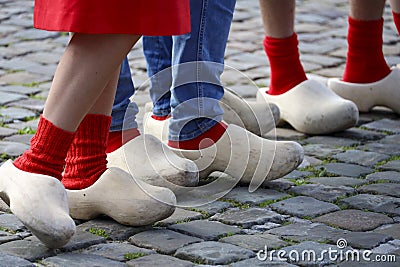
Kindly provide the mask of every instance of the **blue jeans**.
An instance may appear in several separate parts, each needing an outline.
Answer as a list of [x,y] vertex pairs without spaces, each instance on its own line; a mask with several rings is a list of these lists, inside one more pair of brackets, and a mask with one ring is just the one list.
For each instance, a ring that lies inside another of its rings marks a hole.
[[[138,126],[136,122],[136,115],[138,112],[138,108],[135,103],[131,103],[129,98],[133,95],[135,91],[130,69],[127,57],[122,63],[119,77],[118,82],[116,95],[114,101],[112,112],[112,120],[110,128],[110,131],[120,131],[124,128],[125,129],[137,128]],[[124,118],[125,120],[125,126],[124,123]]]
[[[224,54],[236,0],[191,0],[191,26],[192,32],[184,35],[168,37],[143,37],[143,47],[150,79],[150,94],[154,105],[153,113],[158,116],[172,115],[169,128],[169,140],[177,141],[190,140],[200,135],[222,120],[223,109],[218,104],[223,95],[223,88],[220,84],[220,76],[223,72]],[[117,95],[120,93],[118,88]]]

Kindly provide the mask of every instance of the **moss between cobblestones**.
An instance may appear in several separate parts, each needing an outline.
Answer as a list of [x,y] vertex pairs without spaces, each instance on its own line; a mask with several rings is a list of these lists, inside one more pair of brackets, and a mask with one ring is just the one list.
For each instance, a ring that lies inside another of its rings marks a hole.
[[109,239],[110,236],[109,235],[104,229],[92,228],[90,228],[89,231],[91,233],[98,236],[103,237],[107,239]]
[[17,131],[17,134],[21,135],[28,134],[35,134],[36,132],[36,130],[34,130],[30,127],[26,127],[22,129]]
[[13,159],[15,158],[11,156],[6,153],[3,153],[0,155],[0,159],[4,161],[8,160],[9,159]]
[[194,208],[191,208],[188,210],[200,213],[205,217],[203,219],[209,218],[210,216],[210,214],[203,210]]
[[263,202],[257,205],[260,206],[258,207],[264,208],[270,205],[271,204],[281,201],[285,200],[292,197],[293,196],[289,195],[279,199],[269,200]]
[[138,252],[134,253],[128,253],[124,254],[124,258],[127,260],[131,260],[135,259],[148,255],[148,254],[141,252]]
[[42,97],[44,96],[30,94],[28,97],[32,99],[42,100],[46,100],[46,97]]
[[379,162],[375,164],[374,168],[377,172],[381,171],[380,168],[380,166],[384,165],[389,162],[392,161],[396,160],[400,160],[400,154],[396,155],[394,155],[390,157],[390,158]]
[[226,199],[223,198],[219,200],[221,201],[231,203],[234,207],[242,209],[246,209],[250,208],[250,204],[244,204],[230,199]]
[[13,230],[9,228],[0,226],[0,231],[7,232],[11,234],[16,234],[16,231]]

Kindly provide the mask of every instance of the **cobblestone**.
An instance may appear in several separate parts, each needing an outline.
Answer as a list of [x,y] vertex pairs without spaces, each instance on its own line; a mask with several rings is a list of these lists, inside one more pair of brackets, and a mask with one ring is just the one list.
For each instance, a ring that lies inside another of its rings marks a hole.
[[[264,136],[270,139],[295,140],[304,145],[305,159],[299,168],[283,178],[263,183],[260,189],[250,194],[246,186],[237,187],[222,199],[200,207],[177,208],[173,216],[148,227],[127,227],[106,218],[87,221],[77,221],[77,233],[64,248],[56,250],[47,249],[11,214],[8,206],[0,200],[0,266],[152,266],[178,267],[183,266],[320,266],[382,266],[377,264],[362,262],[337,263],[326,259],[320,262],[268,262],[257,259],[255,253],[264,248],[304,251],[309,248],[319,252],[330,247],[335,249],[338,238],[346,238],[349,248],[372,249],[373,253],[398,255],[396,263],[386,263],[384,267],[397,266],[400,261],[400,199],[399,195],[400,173],[400,118],[388,108],[375,107],[370,113],[361,113],[357,126],[342,132],[319,136],[312,136],[297,132],[286,123]],[[0,0],[0,164],[23,153],[28,148],[49,91],[54,71],[69,39],[67,34],[32,29],[33,11],[33,0]],[[347,24],[348,0],[321,1],[297,0],[296,25],[302,62],[308,77],[326,84],[328,77],[338,77],[342,75],[345,65],[347,49]],[[242,71],[246,76],[227,66],[221,78],[224,84],[248,100],[254,100],[257,89],[269,85],[271,75],[262,44],[264,34],[258,1],[238,0],[226,53],[226,63]],[[385,9],[384,50],[388,65],[397,65],[400,61],[399,37],[393,22],[390,6]],[[128,56],[136,86],[141,85],[147,77],[141,41]],[[141,86],[133,98],[140,107],[138,122],[142,122],[144,104],[150,101],[148,83]],[[93,235],[102,229],[102,236]]]

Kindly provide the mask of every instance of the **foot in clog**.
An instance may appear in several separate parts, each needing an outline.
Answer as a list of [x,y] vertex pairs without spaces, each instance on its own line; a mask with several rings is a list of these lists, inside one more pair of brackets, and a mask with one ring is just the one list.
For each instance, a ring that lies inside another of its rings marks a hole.
[[354,126],[358,119],[358,110],[356,105],[352,102],[342,98],[331,91],[325,85],[313,80],[306,80],[296,86],[290,90],[280,95],[268,95],[268,88],[260,88],[257,94],[257,101],[265,101],[277,105],[280,111],[281,120],[286,121],[298,131],[309,134],[326,134],[334,132],[341,131]]
[[374,106],[384,106],[389,108],[398,114],[400,114],[400,69],[394,66],[388,76],[376,82],[362,84],[345,82],[339,79],[335,78],[328,80],[328,87],[338,95],[344,98],[354,102],[357,106],[360,112],[369,112]]
[[229,124],[225,132],[217,142],[211,146],[200,150],[187,150],[171,148],[174,152],[183,157],[194,161],[198,167],[200,172],[200,178],[205,178],[215,171],[225,172],[244,184],[255,183],[259,185],[264,181],[277,179],[285,175],[295,169],[303,161],[303,149],[298,143],[289,141],[273,141],[259,137],[252,133],[236,125]]
[[[271,131],[279,120],[280,114],[279,109],[276,105],[268,103],[264,101],[246,101],[230,89],[224,88],[224,95],[221,100],[221,106],[224,110],[223,119],[227,124],[234,124],[240,126],[257,135],[261,136]],[[153,133],[157,132],[157,138],[162,138],[159,140],[167,140],[168,132],[168,128],[163,126],[168,123],[168,120],[154,120],[151,116],[151,112],[153,107],[152,103],[146,103],[145,108],[146,112],[145,121],[149,122],[148,128],[152,128],[149,131]]]
[[257,135],[261,136],[271,131],[279,120],[280,114],[279,109],[276,105],[268,103],[264,101],[246,101],[231,90],[225,88],[223,97],[221,100],[221,106],[224,111],[223,120],[228,124],[234,124],[240,126]]
[[0,167],[0,196],[9,206],[14,215],[40,240],[49,248],[57,248],[61,247],[67,243],[75,233],[75,223],[69,215],[67,195],[63,186],[59,180],[50,176],[26,172],[19,169],[14,166],[10,159]]
[[118,168],[108,168],[95,183],[85,189],[75,190],[67,190],[68,197],[71,216],[76,219],[90,220],[102,215],[106,215],[118,222],[125,225],[136,226],[150,225],[171,215],[175,211],[176,198],[172,191],[166,188],[158,187],[150,185],[133,178],[130,174]]
[[168,146],[152,135],[140,135],[113,152],[107,154],[108,167],[118,167],[129,173],[134,177],[154,186],[159,186],[174,189],[174,185],[183,186],[196,186],[198,183],[198,170],[196,165],[192,161],[180,157],[173,153]]

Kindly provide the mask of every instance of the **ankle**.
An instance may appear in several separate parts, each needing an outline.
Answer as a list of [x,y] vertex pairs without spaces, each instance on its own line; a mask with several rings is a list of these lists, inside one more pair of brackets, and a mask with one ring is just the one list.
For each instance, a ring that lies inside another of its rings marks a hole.
[[195,138],[190,140],[178,141],[173,141],[169,140],[168,142],[168,146],[179,149],[190,150],[197,150],[206,148],[211,146],[219,140],[225,132],[227,127],[227,126],[224,122],[219,122],[216,124],[207,131],[203,133],[199,136]]
[[139,129],[135,128],[131,128],[133,129],[130,129],[119,131],[110,132],[108,137],[106,153],[110,153],[118,149],[126,143],[140,135]]

